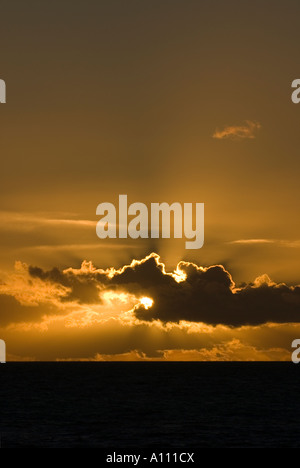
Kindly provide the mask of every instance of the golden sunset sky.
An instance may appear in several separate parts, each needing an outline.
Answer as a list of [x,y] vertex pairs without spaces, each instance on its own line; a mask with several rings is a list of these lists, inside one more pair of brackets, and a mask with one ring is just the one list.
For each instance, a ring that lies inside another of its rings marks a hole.
[[[54,0],[50,2],[12,0],[1,5],[1,57],[0,78],[6,80],[7,104],[0,104],[1,169],[0,174],[0,238],[1,242],[0,279],[0,337],[6,341],[8,360],[45,360],[68,359],[107,360],[290,360],[292,339],[300,338],[300,211],[300,106],[291,102],[291,82],[300,76],[298,59],[300,3],[296,1],[274,1],[108,0]],[[96,206],[102,202],[117,203],[119,194],[128,194],[128,202],[205,203],[205,239],[203,249],[186,251],[183,239],[99,239],[96,234]]]

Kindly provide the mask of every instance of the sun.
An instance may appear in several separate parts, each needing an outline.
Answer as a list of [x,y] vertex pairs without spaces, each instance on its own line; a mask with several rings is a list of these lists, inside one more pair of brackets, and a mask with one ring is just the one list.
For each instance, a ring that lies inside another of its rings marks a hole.
[[140,300],[140,302],[144,307],[146,310],[150,308],[151,307],[152,307],[154,301],[152,301],[154,300],[148,297],[142,297]]

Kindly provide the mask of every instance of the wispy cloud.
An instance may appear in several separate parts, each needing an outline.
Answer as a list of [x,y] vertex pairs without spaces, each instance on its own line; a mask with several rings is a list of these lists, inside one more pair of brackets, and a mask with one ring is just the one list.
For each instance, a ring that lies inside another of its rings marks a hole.
[[260,123],[254,121],[246,120],[244,125],[235,125],[227,126],[222,130],[216,129],[213,135],[213,138],[220,139],[251,139],[255,138],[257,132],[261,127]]
[[230,244],[269,244],[277,242],[279,242],[272,239],[267,239],[259,238],[257,239],[240,239],[228,242]]
[[[52,245],[48,244],[42,245],[36,245],[28,247],[24,247],[17,250],[20,251],[37,251],[37,250],[49,252],[50,251],[71,251],[83,249],[83,250],[106,249],[108,248],[107,244],[96,243],[94,244],[66,244]],[[137,244],[128,245],[127,243],[118,243],[110,244],[109,249],[133,249],[137,247]]]
[[274,239],[269,239],[259,238],[255,239],[240,239],[228,242],[228,244],[237,245],[241,245],[262,244],[274,244],[285,247],[294,248],[299,248],[300,246],[300,240],[296,240]]
[[52,217],[51,214],[40,214],[38,213],[34,215],[26,213],[9,212],[1,211],[0,216],[1,229],[7,229],[30,230],[37,227],[48,225],[62,227],[70,226],[71,227],[90,228],[96,226],[96,221],[89,220],[85,219],[66,219],[62,217]]

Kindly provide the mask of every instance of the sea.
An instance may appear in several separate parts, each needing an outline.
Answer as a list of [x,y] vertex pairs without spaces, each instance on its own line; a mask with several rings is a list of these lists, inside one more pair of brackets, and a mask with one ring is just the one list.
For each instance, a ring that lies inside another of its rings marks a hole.
[[287,362],[86,362],[10,362],[0,365],[0,438],[1,448],[100,448],[107,454],[116,454],[120,452],[136,453],[141,450],[190,453],[207,448],[300,448],[300,366]]

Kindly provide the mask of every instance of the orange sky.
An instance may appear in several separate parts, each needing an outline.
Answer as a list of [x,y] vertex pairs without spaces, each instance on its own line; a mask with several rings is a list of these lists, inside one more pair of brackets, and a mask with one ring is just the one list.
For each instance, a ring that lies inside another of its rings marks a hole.
[[[182,360],[289,360],[292,340],[299,337],[299,299],[297,286],[300,282],[299,159],[298,155],[300,108],[291,101],[291,82],[298,77],[299,5],[293,0],[288,7],[281,1],[182,1],[73,1],[71,5],[56,0],[43,5],[35,1],[16,0],[1,7],[1,41],[3,45],[0,76],[7,85],[7,104],[0,104],[0,128],[2,163],[0,178],[0,338],[6,339],[8,359]],[[127,193],[129,202],[205,203],[205,240],[203,248],[196,251],[185,249],[184,239],[99,239],[96,235],[96,205],[106,201],[117,204],[118,194]],[[179,261],[193,262],[199,269],[219,264],[235,284],[236,292],[212,278],[204,286],[216,292],[213,299],[197,284],[176,316],[167,313],[173,306],[169,299],[174,293],[185,294],[189,282],[177,283],[172,275]],[[147,265],[146,257],[153,252],[159,255],[151,258],[164,265],[164,274],[158,266],[153,275],[159,274],[163,284],[134,282],[135,286],[108,285],[93,276],[96,271],[116,271],[136,259]],[[156,294],[146,320],[139,310],[141,297],[151,297]],[[236,320],[237,309],[243,319]],[[169,277],[174,283],[164,286]]]

